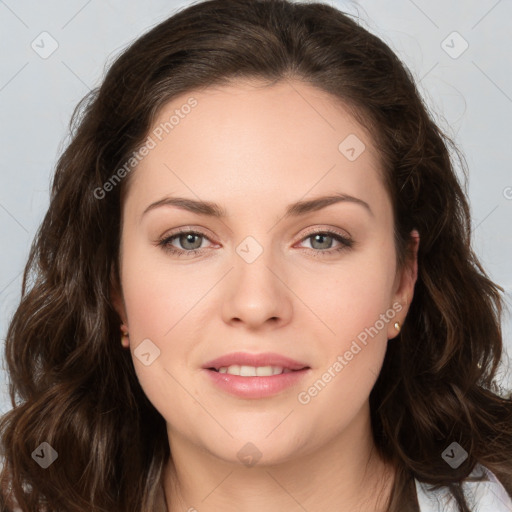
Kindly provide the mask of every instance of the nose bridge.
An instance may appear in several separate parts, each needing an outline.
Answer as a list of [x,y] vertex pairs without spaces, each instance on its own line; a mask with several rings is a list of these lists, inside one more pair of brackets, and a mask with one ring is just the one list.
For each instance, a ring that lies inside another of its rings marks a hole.
[[276,285],[276,278],[274,273],[270,271],[270,268],[276,267],[277,263],[274,257],[274,252],[271,245],[271,236],[258,234],[259,235],[248,235],[236,246],[235,275],[237,282],[235,287],[238,293],[246,291],[257,296],[268,296],[267,298],[275,297],[279,292]]
[[286,287],[283,283],[284,279],[280,274],[279,265],[271,246],[271,235],[247,235],[235,248],[234,270],[231,274],[229,289],[223,308],[225,320],[229,321],[235,318],[249,324],[257,324],[262,323],[271,318],[279,318],[283,319],[290,315],[291,308],[290,297],[287,296]]

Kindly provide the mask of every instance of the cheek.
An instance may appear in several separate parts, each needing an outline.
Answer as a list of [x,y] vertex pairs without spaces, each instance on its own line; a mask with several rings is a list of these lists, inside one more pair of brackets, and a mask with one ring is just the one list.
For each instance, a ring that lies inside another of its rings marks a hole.
[[142,249],[135,247],[131,251],[127,243],[127,255],[123,263],[123,291],[130,327],[130,332],[140,337],[170,338],[172,330],[179,330],[181,319],[186,322],[185,315],[192,311],[213,281],[214,276],[200,275],[191,272],[183,265],[170,262],[161,250],[153,247]]
[[383,266],[376,265],[365,273],[358,274],[348,273],[342,282],[334,283],[317,303],[318,308],[324,303],[321,318],[329,328],[319,324],[315,331],[318,342],[318,351],[322,356],[311,380],[305,383],[297,398],[298,403],[303,407],[303,413],[312,417],[325,416],[325,411],[330,411],[324,425],[327,436],[346,427],[365,404],[379,374],[387,347],[387,329],[396,313],[390,302],[390,279],[385,276]]
[[313,400],[319,408],[328,407],[329,401],[344,403],[344,407],[355,408],[360,407],[369,394],[379,373],[386,350],[388,326],[394,321],[396,313],[392,303],[395,266],[394,261],[394,247],[384,242],[371,250],[361,253],[357,258],[347,259],[345,265],[339,265],[336,272],[326,268],[324,277],[321,273],[317,277],[317,282],[327,283],[308,297],[312,310],[317,311],[323,322],[316,322],[316,337],[319,341],[319,350],[322,355],[311,393],[306,391],[304,400],[309,401],[316,392],[319,396]]
[[[331,338],[340,340],[336,347],[343,347],[349,339],[353,339],[366,328],[373,326],[379,319],[381,314],[386,313],[392,306],[394,275],[395,271],[393,247],[381,244],[373,250],[348,257],[337,266],[326,266],[318,271],[313,282],[306,283],[302,281],[308,288],[302,288],[302,296],[307,298],[312,310],[319,312],[319,316],[327,325],[330,329]],[[378,326],[382,328],[379,322]]]
[[[194,379],[184,380],[183,375],[189,371],[187,364],[194,349],[196,340],[200,340],[200,324],[191,320],[194,316],[199,301],[205,292],[205,285],[201,286],[194,284],[181,267],[181,271],[162,265],[155,265],[154,256],[150,258],[142,252],[138,255],[135,250],[124,261],[123,291],[129,324],[130,336],[130,348],[138,380],[145,394],[156,409],[172,424],[180,425],[183,420],[183,410],[187,410],[187,421],[205,421],[196,401],[191,397],[199,395]],[[149,352],[155,351],[158,356],[147,366],[138,358],[139,350],[148,339],[151,341]]]

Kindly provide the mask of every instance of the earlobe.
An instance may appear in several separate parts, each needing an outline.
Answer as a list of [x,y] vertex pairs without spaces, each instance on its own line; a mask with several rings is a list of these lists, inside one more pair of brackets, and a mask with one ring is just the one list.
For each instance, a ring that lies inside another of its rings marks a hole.
[[[395,302],[393,305],[393,309],[398,312],[394,318],[389,321],[387,329],[388,330],[387,335],[388,340],[395,338],[400,332],[407,313],[407,308],[404,308],[402,303]],[[400,308],[395,307],[399,304]]]
[[128,348],[130,344],[129,338],[129,334],[127,326],[123,323],[120,328],[121,330],[121,343],[124,348]]
[[407,249],[405,265],[401,270],[397,287],[394,297],[394,304],[400,303],[400,310],[395,318],[395,322],[391,324],[388,330],[388,340],[397,336],[403,326],[414,292],[414,288],[417,280],[418,270],[418,261],[417,261],[420,239],[419,233],[416,229],[410,232],[409,244]]

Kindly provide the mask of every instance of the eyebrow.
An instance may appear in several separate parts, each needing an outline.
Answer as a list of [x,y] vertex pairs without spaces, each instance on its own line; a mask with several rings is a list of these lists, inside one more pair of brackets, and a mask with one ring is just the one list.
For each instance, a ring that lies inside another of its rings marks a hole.
[[[285,213],[284,218],[295,217],[320,210],[335,203],[345,202],[357,204],[363,206],[370,215],[375,216],[368,203],[358,198],[345,194],[338,193],[332,195],[324,196],[309,200],[296,202],[287,206]],[[143,211],[141,218],[150,211],[163,206],[173,206],[196,214],[220,218],[225,218],[227,215],[226,210],[214,202],[196,200],[188,198],[176,197],[165,197],[151,204]]]

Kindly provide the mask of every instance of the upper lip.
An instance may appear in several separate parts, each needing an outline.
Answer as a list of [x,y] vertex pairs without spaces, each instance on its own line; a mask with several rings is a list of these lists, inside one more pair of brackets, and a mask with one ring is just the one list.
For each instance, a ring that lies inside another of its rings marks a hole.
[[308,368],[308,365],[275,353],[264,353],[254,354],[243,352],[237,352],[233,353],[227,354],[210,361],[202,366],[206,369],[213,368],[217,370],[223,367],[228,367],[234,365],[259,367],[270,366],[282,367],[283,369],[300,370],[304,368]]

